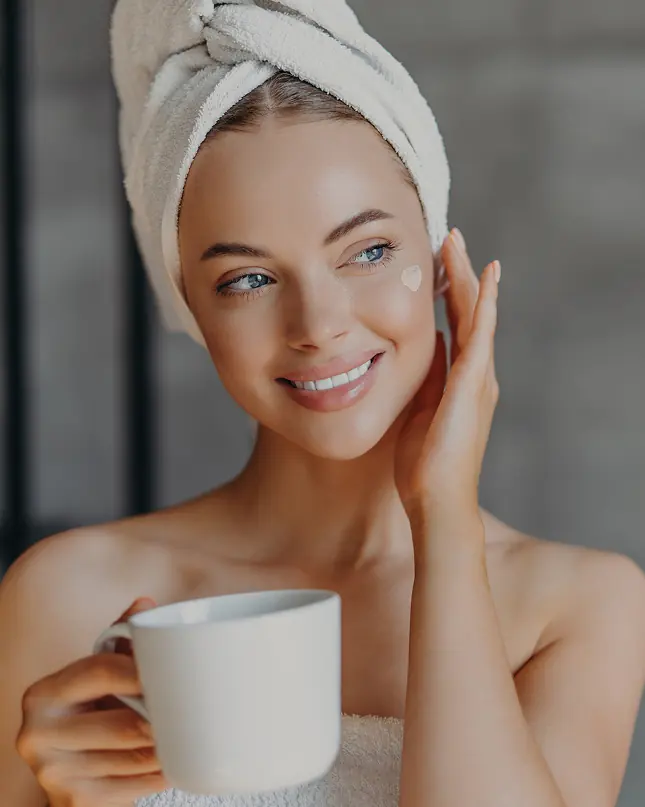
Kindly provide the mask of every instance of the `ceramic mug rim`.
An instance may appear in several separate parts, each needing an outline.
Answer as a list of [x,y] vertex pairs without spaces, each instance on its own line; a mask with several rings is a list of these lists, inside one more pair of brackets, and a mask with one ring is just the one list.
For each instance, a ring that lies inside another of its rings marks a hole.
[[[340,595],[336,591],[325,589],[265,589],[258,591],[239,592],[221,595],[214,595],[157,606],[132,615],[127,621],[134,630],[158,629],[171,630],[203,629],[210,626],[217,626],[223,628],[228,625],[237,625],[253,622],[292,618],[296,615],[306,615],[315,610],[327,607],[334,601],[340,601]],[[275,608],[265,611],[261,610],[249,614],[225,614],[209,613],[204,617],[194,621],[184,622],[178,618],[182,606],[190,602],[192,608],[199,603],[213,601],[222,602],[233,599],[247,600],[257,599],[260,610],[264,600],[269,601],[277,595],[285,595],[287,601]],[[166,621],[162,619],[164,614],[175,614]],[[289,601],[289,596],[293,596],[293,601]]]

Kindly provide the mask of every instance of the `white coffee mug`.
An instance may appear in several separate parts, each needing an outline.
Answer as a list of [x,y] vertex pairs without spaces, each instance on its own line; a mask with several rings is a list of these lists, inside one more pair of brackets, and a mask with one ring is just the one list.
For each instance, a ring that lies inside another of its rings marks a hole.
[[143,697],[117,696],[150,722],[162,771],[172,786],[190,792],[209,795],[260,793],[308,783],[322,777],[332,768],[341,746],[341,599],[334,591],[297,589],[252,592],[184,601],[143,611],[105,630],[94,644],[93,653],[112,651],[118,637],[131,639]]

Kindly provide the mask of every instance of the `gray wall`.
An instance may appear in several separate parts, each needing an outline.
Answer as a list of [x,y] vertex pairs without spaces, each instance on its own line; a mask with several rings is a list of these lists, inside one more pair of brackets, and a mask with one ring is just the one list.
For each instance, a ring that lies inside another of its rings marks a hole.
[[[478,270],[496,256],[503,264],[496,362],[502,391],[482,483],[483,501],[496,515],[538,536],[625,552],[645,567],[645,433],[642,402],[645,398],[645,277],[641,257],[645,248],[645,3],[641,0],[450,0],[353,0],[363,24],[408,66],[431,102],[443,134],[453,172],[450,222],[465,231]],[[76,525],[120,516],[123,506],[120,439],[123,423],[119,354],[123,345],[120,307],[122,245],[115,206],[120,193],[107,36],[110,1],[32,0],[30,11],[30,162],[28,241],[33,426],[32,493],[38,519]],[[225,396],[205,354],[185,337],[156,332],[155,342],[160,446],[158,505],[174,502],[227,479],[245,461],[251,438],[244,417]],[[641,715],[620,806],[636,807],[645,797],[645,719]]]

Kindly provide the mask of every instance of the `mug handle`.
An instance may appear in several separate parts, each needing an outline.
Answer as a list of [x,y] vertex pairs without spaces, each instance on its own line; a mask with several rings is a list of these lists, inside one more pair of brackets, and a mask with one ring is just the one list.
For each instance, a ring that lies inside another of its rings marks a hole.
[[[92,654],[107,652],[114,652],[115,640],[118,638],[125,638],[132,641],[132,635],[130,627],[127,622],[122,622],[111,626],[101,633],[95,642],[93,647]],[[149,722],[151,721],[143,696],[136,696],[113,695],[119,700],[131,708]]]

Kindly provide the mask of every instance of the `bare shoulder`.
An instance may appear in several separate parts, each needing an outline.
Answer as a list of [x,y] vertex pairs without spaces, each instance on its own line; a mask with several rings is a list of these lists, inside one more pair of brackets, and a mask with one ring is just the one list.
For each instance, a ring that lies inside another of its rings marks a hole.
[[70,530],[44,538],[31,546],[7,569],[0,585],[0,592],[9,592],[20,589],[23,596],[45,596],[49,600],[63,604],[70,595],[80,602],[87,599],[87,608],[100,607],[105,600],[118,605],[136,591],[135,596],[152,596],[152,592],[137,591],[156,571],[154,559],[162,554],[153,550],[154,542],[145,540],[156,534],[165,524],[163,512]]
[[518,532],[516,540],[510,543],[507,554],[515,589],[533,610],[540,613],[543,627],[535,650],[537,652],[561,637],[602,623],[606,626],[626,619],[639,620],[645,631],[645,572],[635,560],[625,554],[614,551],[569,544],[528,535]]
[[[78,570],[82,578],[83,563],[88,561],[103,562],[113,556],[116,548],[114,540],[118,532],[110,524],[74,529],[49,536],[34,543],[16,559],[6,572],[3,584],[15,585],[27,571],[51,572],[52,576],[58,572],[66,571],[71,574],[70,561]],[[78,560],[78,564],[72,562]]]
[[[33,595],[64,607],[71,596],[76,603],[86,601],[88,611],[113,614],[115,619],[139,596],[149,596],[161,605],[180,598],[194,569],[204,572],[207,567],[218,568],[218,542],[213,536],[218,535],[218,521],[213,507],[207,506],[204,497],[147,514],[63,532],[40,540],[21,555],[7,571],[0,584],[0,594],[21,588],[23,597]],[[203,538],[208,529],[210,541]]]
[[96,625],[109,624],[128,606],[126,602],[132,591],[133,575],[128,569],[127,557],[118,531],[107,525],[60,533],[41,540],[29,547],[7,570],[0,584],[0,607],[9,607],[22,622],[38,615],[38,620],[44,624],[60,626],[60,644],[65,645],[65,624],[77,638],[85,626],[94,631]]

